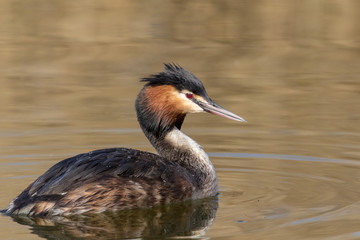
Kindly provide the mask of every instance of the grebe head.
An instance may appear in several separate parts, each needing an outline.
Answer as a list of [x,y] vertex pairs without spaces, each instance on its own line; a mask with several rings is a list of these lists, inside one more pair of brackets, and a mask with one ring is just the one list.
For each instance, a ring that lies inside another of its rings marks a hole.
[[195,76],[178,65],[172,64],[165,64],[165,71],[151,76],[140,80],[147,83],[139,94],[136,103],[136,108],[139,122],[142,128],[146,132],[151,132],[158,136],[176,127],[180,129],[186,113],[207,112],[230,119],[243,122],[247,122],[244,119],[218,105],[210,99],[201,81]]

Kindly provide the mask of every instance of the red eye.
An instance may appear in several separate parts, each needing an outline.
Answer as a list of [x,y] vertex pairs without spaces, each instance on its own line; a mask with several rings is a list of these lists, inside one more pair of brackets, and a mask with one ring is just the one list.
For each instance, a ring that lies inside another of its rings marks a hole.
[[191,93],[187,93],[185,94],[188,99],[192,99],[193,98],[193,94]]

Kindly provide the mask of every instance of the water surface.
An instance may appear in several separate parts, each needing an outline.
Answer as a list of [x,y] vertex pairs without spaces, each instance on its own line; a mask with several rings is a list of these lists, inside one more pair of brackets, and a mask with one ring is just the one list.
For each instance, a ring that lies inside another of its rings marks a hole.
[[[174,1],[32,1],[3,1],[0,16],[0,94],[0,208],[3,208],[29,184],[56,162],[79,153],[106,147],[129,147],[154,152],[138,127],[133,103],[142,85],[139,79],[162,70],[164,62],[177,62],[202,80],[211,98],[221,105],[245,118],[248,123],[242,124],[207,114],[189,115],[182,129],[203,146],[208,153],[218,173],[220,189],[218,199],[155,210],[135,211],[123,216],[96,216],[89,226],[99,228],[96,239],[111,232],[113,238],[132,237],[157,237],[166,235],[164,229],[177,235],[195,235],[202,239],[355,239],[360,236],[360,180],[358,176],[360,169],[360,70],[359,66],[360,52],[359,3],[355,1],[284,1],[198,1],[194,2]],[[63,238],[86,238],[73,228],[80,225],[83,231],[88,222],[83,219],[72,219],[53,228],[54,223],[0,216],[0,239],[54,239],[70,227],[70,233]],[[152,214],[165,217],[152,221],[143,217]],[[182,229],[168,227],[171,220],[175,225],[191,227]],[[200,220],[190,213],[204,212]],[[189,209],[182,215],[177,214],[179,208]],[[197,218],[202,224],[187,225]],[[119,226],[120,219],[128,219],[127,224]],[[105,224],[97,219],[108,219],[112,224]],[[136,235],[121,235],[123,230]]]

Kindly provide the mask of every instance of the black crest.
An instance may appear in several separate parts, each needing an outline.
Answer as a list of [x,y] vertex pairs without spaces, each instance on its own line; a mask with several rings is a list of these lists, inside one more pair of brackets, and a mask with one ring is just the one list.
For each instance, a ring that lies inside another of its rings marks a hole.
[[151,86],[162,85],[171,85],[175,87],[180,91],[185,89],[190,91],[200,96],[207,97],[206,92],[202,83],[197,77],[177,64],[165,64],[165,71],[159,73],[146,78],[141,79],[142,82],[147,82],[147,85],[153,85]]

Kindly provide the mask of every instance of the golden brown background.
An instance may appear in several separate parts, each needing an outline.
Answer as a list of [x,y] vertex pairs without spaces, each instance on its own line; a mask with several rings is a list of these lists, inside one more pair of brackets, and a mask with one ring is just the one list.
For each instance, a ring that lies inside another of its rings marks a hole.
[[[191,115],[185,120],[184,131],[202,145],[210,155],[218,173],[221,192],[217,216],[212,226],[203,237],[213,239],[351,239],[359,236],[360,216],[359,198],[360,142],[360,0],[297,0],[158,1],[154,0],[144,1],[115,1],[1,0],[0,8],[0,208],[4,208],[24,188],[48,168],[65,157],[99,148],[121,146],[153,151],[138,127],[134,110],[134,101],[141,86],[138,79],[162,70],[162,63],[174,62],[191,71],[203,81],[211,98],[221,105],[245,118],[249,123],[241,124],[205,114]],[[0,216],[0,239],[38,239],[28,227],[15,223],[8,217]]]

